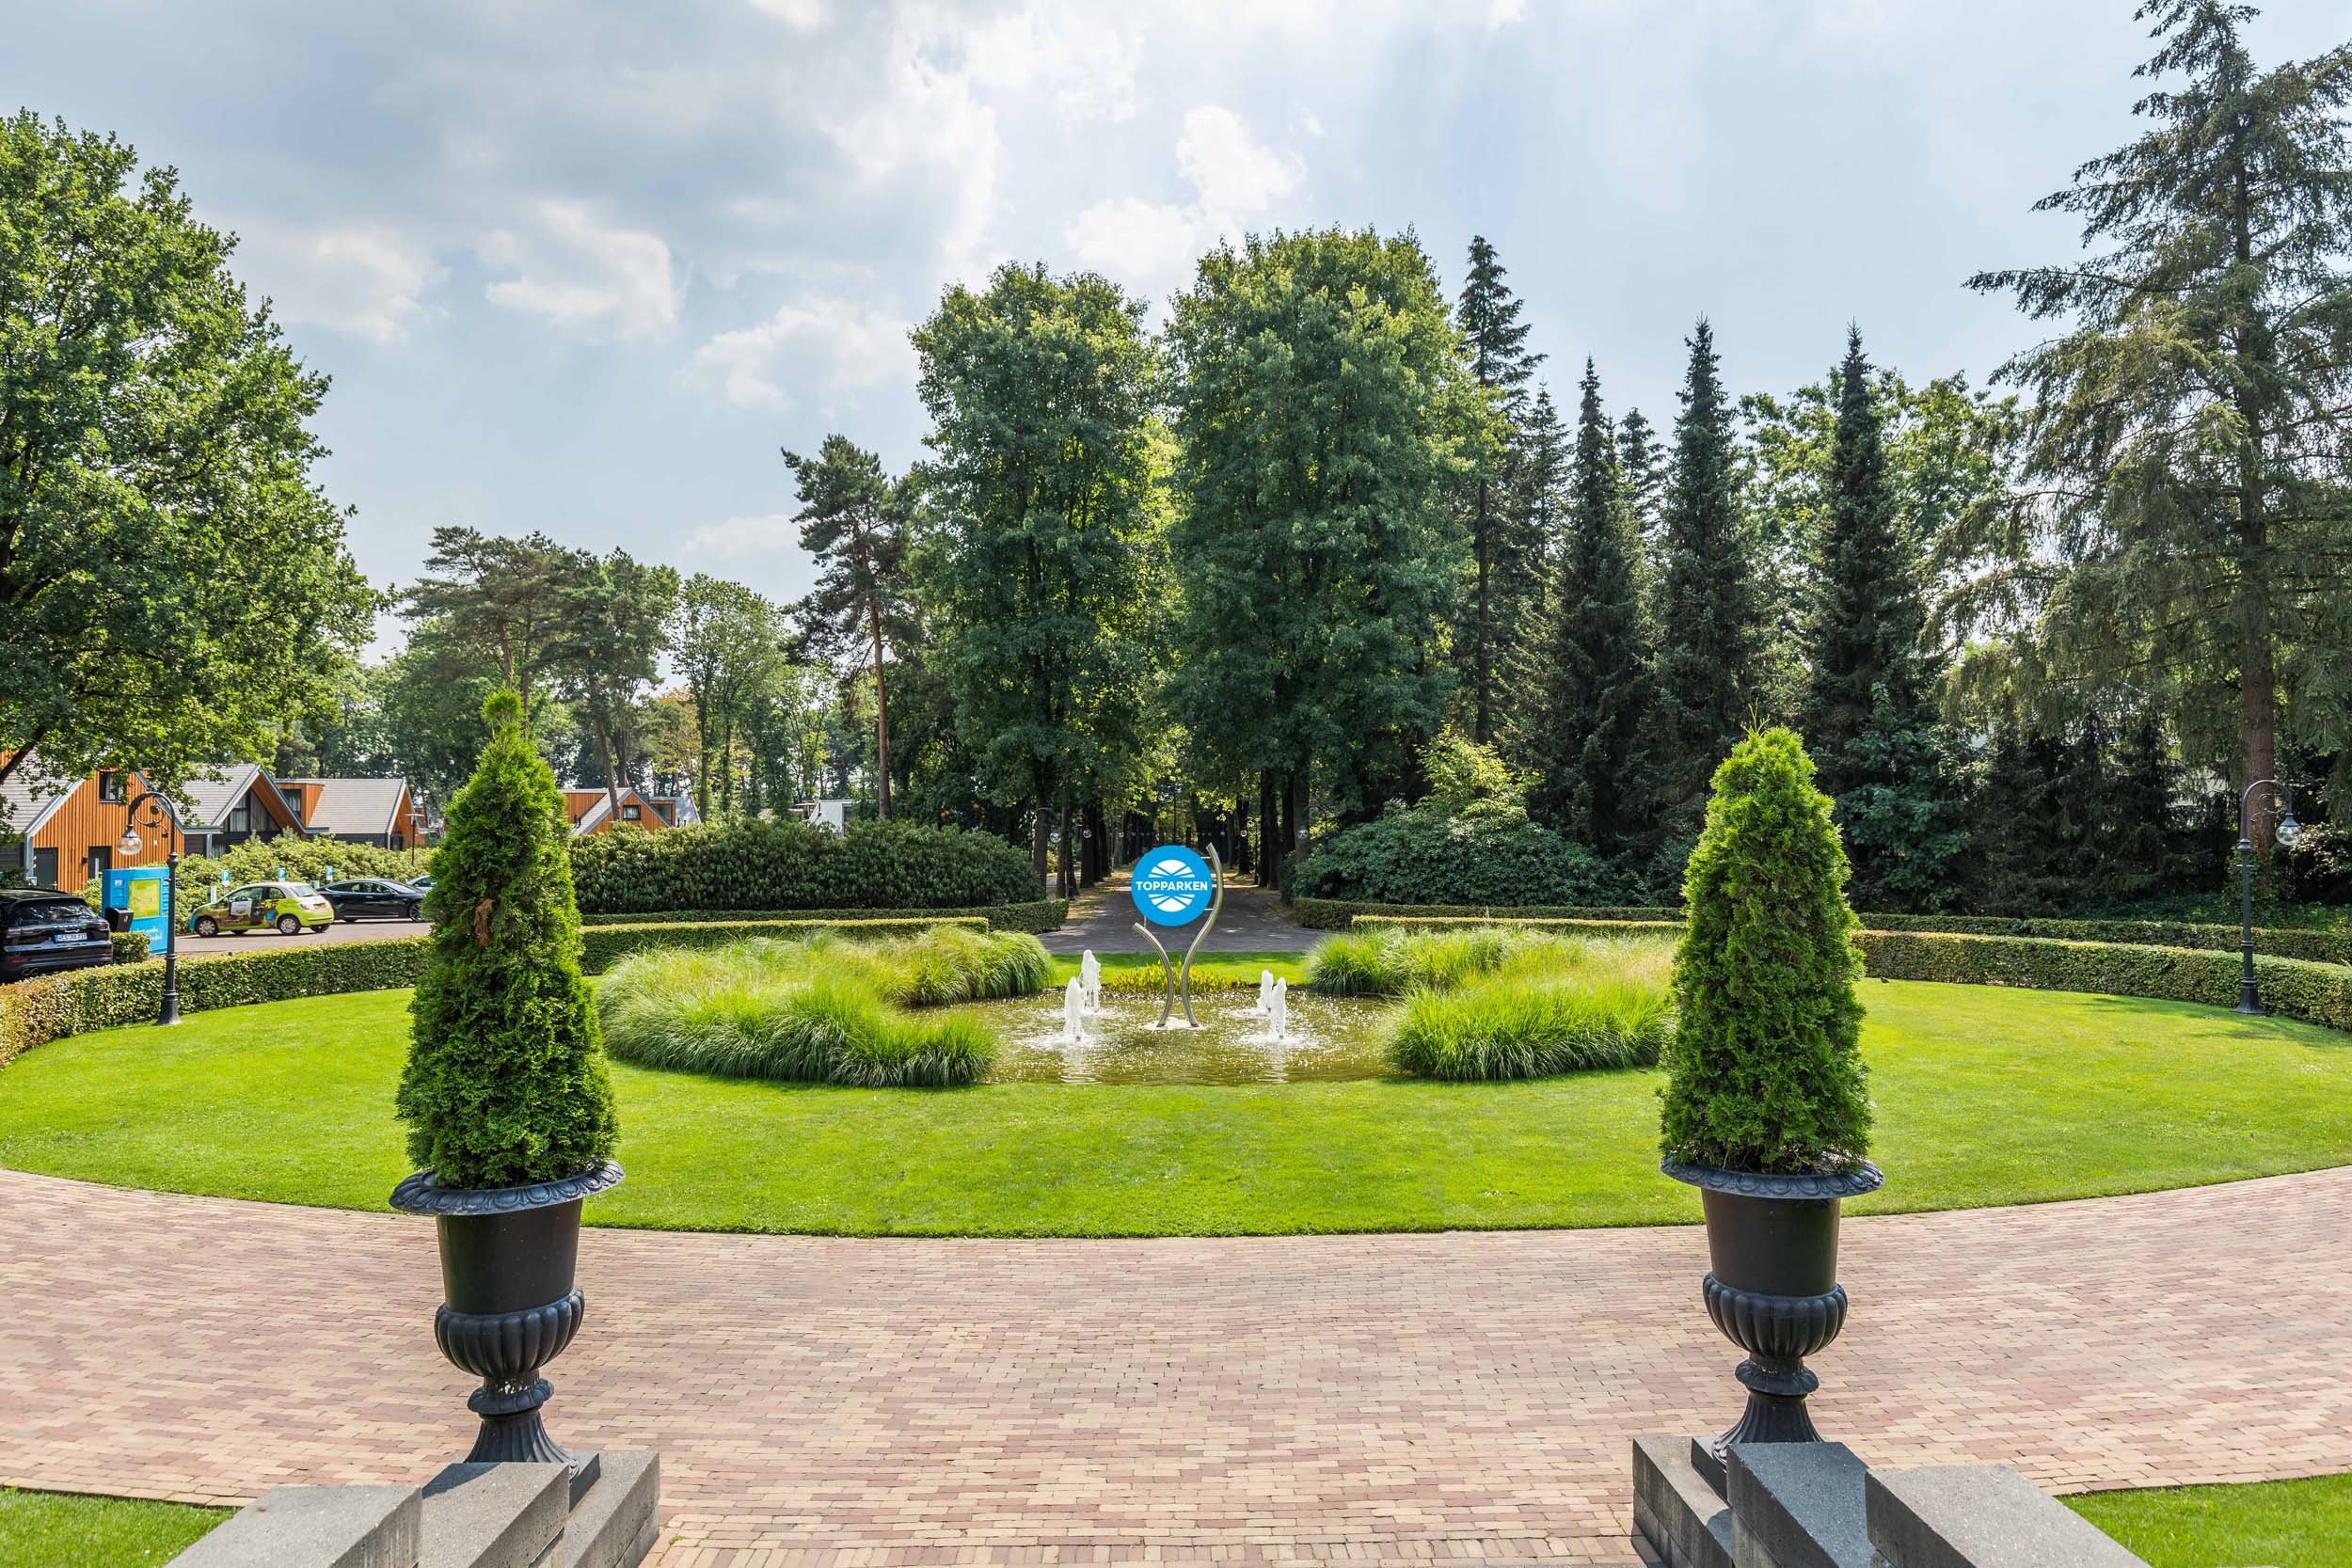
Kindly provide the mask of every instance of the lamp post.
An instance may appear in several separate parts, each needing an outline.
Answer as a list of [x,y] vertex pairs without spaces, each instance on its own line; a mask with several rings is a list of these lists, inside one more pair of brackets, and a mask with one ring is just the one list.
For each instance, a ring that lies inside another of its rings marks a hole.
[[2249,1016],[2265,1016],[2265,1009],[2261,1006],[2254,960],[2255,953],[2252,919],[2252,883],[2255,854],[2250,834],[2251,800],[2256,791],[2266,786],[2278,792],[2283,806],[2273,836],[2280,846],[2290,848],[2298,841],[2303,830],[2292,812],[2292,787],[2271,778],[2250,783],[2241,794],[2241,837],[2237,846],[2241,880],[2242,938],[2241,947],[2243,965],[2236,1013]]
[[162,908],[165,927],[165,972],[157,1025],[176,1025],[180,1021],[180,1003],[176,981],[176,935],[178,925],[176,903],[176,879],[181,858],[179,847],[183,835],[176,809],[167,796],[150,788],[135,798],[126,810],[126,826],[118,846],[126,858],[138,854],[144,844],[137,828],[140,810],[151,805],[170,834]]

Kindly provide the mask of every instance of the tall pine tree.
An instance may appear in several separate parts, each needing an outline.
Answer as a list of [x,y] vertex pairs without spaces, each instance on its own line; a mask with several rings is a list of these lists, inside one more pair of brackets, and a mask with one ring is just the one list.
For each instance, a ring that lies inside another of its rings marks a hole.
[[1637,407],[1628,411],[1616,428],[1617,466],[1627,499],[1629,518],[1638,537],[1646,543],[1655,537],[1661,510],[1664,479],[1664,450],[1649,420]]
[[1634,767],[1646,686],[1646,657],[1635,572],[1635,544],[1596,370],[1588,357],[1582,378],[1566,526],[1548,613],[1523,651],[1521,687],[1532,694],[1529,709],[1512,732],[1517,754],[1537,776],[1531,804],[1538,816],[1606,854],[1620,853],[1640,839],[1645,799]]
[[1733,410],[1722,386],[1710,325],[1703,316],[1688,342],[1691,351],[1663,511],[1654,623],[1659,628],[1646,771],[1668,843],[1658,874],[1662,886],[1679,886],[1682,858],[1696,837],[1712,772],[1751,725],[1766,717],[1756,712],[1760,633],[1754,540],[1740,493]]
[[1510,291],[1493,247],[1483,236],[1474,236],[1469,249],[1470,273],[1459,298],[1457,318],[1471,375],[1486,395],[1492,418],[1486,440],[1473,452],[1473,469],[1464,479],[1462,511],[1470,545],[1471,577],[1454,627],[1460,697],[1474,740],[1485,745],[1493,739],[1502,703],[1504,667],[1521,610],[1538,593],[1543,562],[1531,552],[1520,513],[1511,503],[1517,430],[1527,410],[1526,382],[1544,356],[1524,347],[1530,326],[1518,319],[1524,305]]
[[1570,465],[1570,443],[1547,388],[1539,388],[1517,437],[1511,505],[1518,546],[1532,566],[1527,598],[1517,607],[1516,627],[1519,635],[1512,653],[1544,624],[1565,531],[1563,495]]

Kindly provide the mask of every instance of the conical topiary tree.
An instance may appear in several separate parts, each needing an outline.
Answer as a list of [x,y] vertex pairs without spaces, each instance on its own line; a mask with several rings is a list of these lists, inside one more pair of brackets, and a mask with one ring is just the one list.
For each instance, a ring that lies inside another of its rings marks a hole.
[[593,999],[580,966],[581,942],[560,795],[552,773],[524,735],[516,694],[500,690],[483,707],[493,733],[470,781],[451,801],[423,913],[434,923],[426,963],[412,1003],[412,1043],[397,1099],[412,1159],[448,1187],[483,1188],[527,1184],[581,1174],[610,1156],[618,1129]]
[[1778,727],[1746,736],[1716,769],[1702,834],[1689,863],[1684,887],[1689,925],[1675,963],[1677,1031],[1662,1060],[1668,1073],[1661,1127],[1663,1151],[1673,1163],[1766,1174],[1811,1174],[1851,1168],[1866,1154],[1871,1116],[1857,1039],[1862,1012],[1853,989],[1862,962],[1843,891],[1849,868],[1825,795],[1813,785],[1814,767],[1795,734]]

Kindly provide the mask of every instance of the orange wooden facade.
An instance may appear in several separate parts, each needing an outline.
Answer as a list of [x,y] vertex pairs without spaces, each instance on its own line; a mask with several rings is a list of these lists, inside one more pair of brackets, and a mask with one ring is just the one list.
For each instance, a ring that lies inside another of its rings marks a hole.
[[[621,811],[617,820],[655,831],[674,826],[672,816],[675,808],[673,801],[649,798],[632,788],[620,791]],[[592,826],[582,829],[580,823],[608,801],[607,791],[600,789],[567,789],[564,791],[566,816],[576,832],[594,833],[608,832],[615,825],[616,817],[607,809]]]
[[[24,858],[27,869],[45,862],[44,850],[55,854],[56,885],[75,891],[102,869],[163,863],[178,845],[159,809],[151,805],[141,811],[141,847],[137,854],[124,855],[119,844],[128,821],[128,804],[147,788],[141,774],[96,774],[77,782],[69,797],[55,808],[30,835],[31,855]],[[0,863],[15,867],[21,849],[13,843],[0,854]]]

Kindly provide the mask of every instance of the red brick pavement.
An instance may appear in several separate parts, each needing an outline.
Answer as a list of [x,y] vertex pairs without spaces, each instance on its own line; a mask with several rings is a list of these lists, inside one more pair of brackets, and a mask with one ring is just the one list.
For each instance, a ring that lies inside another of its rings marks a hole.
[[[666,1568],[1168,1560],[1495,1560],[1629,1562],[1627,1438],[1724,1424],[1737,1408],[1734,1360],[1699,1308],[1702,1235],[1684,1229],[1279,1239],[1040,1242],[818,1239],[591,1230],[581,1263],[591,1311],[580,1341],[551,1369],[559,1440],[663,1450]],[[1875,1463],[2006,1460],[2057,1489],[2291,1477],[2344,1467],[2352,1404],[2342,1348],[2352,1334],[2351,1169],[2183,1192],[2056,1206],[1850,1222],[1844,1275],[1856,1305],[1844,1339],[1820,1358],[1820,1422]],[[0,1172],[0,1484],[231,1501],[276,1483],[421,1479],[469,1440],[463,1377],[437,1357],[428,1329],[437,1284],[430,1227],[410,1219],[136,1193]]]

